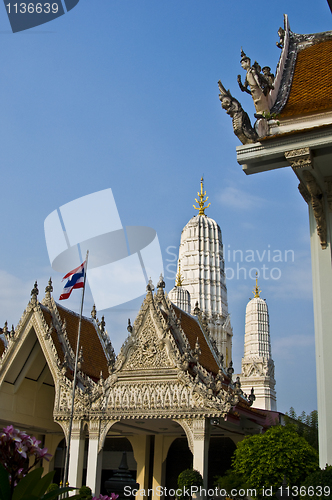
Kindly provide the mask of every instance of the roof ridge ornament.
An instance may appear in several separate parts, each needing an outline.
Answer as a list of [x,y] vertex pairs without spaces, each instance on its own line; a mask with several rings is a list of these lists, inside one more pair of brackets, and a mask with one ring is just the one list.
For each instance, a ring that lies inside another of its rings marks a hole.
[[52,281],[51,276],[45,289],[45,298],[48,306],[52,305],[50,304],[51,298],[51,294],[53,291]]
[[33,289],[31,291],[31,302],[34,306],[37,302],[37,297],[39,293],[37,281],[36,280]]
[[[200,200],[199,202],[195,197],[196,204],[197,203],[199,204],[199,208],[194,205],[192,206],[197,210],[199,210],[199,214],[197,215],[206,215],[205,213],[205,209],[206,209],[212,204],[210,203],[204,207],[204,205],[207,201],[208,200],[208,196],[206,196],[206,191],[203,192],[203,177],[201,177],[201,187],[200,192],[197,192]],[[205,195],[206,197],[204,201],[204,199]]]
[[93,307],[91,311],[91,317],[96,320],[97,316],[97,310],[95,304],[93,304]]

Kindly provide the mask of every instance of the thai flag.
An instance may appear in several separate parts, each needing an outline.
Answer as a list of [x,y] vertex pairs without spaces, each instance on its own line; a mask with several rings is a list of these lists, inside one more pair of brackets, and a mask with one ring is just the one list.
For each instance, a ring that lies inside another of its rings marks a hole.
[[86,271],[86,260],[80,266],[66,274],[62,281],[68,279],[60,296],[59,299],[60,300],[68,299],[73,289],[82,288],[84,287],[84,279]]

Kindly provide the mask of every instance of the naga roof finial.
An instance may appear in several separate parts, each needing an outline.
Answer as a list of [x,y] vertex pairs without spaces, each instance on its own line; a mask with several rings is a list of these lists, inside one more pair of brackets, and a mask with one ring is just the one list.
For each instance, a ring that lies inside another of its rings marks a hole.
[[[199,207],[196,207],[194,204],[193,207],[197,210],[199,210],[199,214],[197,215],[205,215],[205,209],[209,207],[212,204],[210,203],[204,207],[204,205],[207,201],[208,200],[208,196],[206,196],[206,191],[203,192],[203,177],[201,177],[201,188],[200,192],[197,192],[200,201],[199,201],[195,198],[196,203],[200,204],[199,205]],[[203,198],[206,197],[205,199]]]

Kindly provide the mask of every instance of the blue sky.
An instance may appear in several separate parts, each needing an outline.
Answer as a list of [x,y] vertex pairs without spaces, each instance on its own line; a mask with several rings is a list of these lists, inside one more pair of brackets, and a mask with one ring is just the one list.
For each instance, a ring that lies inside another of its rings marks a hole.
[[[291,28],[296,33],[310,33],[330,30],[331,14],[326,0],[265,3],[183,0],[80,0],[79,4],[67,14],[45,25],[12,35],[4,4],[0,6],[0,94],[0,146],[2,190],[0,324],[7,320],[16,325],[29,299],[33,283],[37,278],[42,296],[49,277],[53,277],[56,299],[61,291],[61,276],[51,268],[45,243],[43,224],[47,215],[60,206],[82,196],[107,188],[112,189],[123,225],[142,225],[155,228],[163,252],[167,290],[173,287],[172,252],[177,252],[182,228],[195,213],[192,207],[202,174],[211,206],[206,212],[221,226],[227,267],[234,270],[234,278],[227,281],[229,307],[234,332],[232,357],[238,372],[243,353],[244,313],[255,282],[247,276],[251,267],[267,266],[266,277],[259,282],[270,311],[272,353],[276,366],[278,409],[285,412],[293,405],[298,413],[316,409],[316,387],[309,234],[307,207],[297,190],[297,179],[289,168],[246,177],[236,160],[236,146],[240,144],[232,130],[231,120],[221,108],[218,98],[218,79],[237,97],[252,118],[254,111],[250,96],[241,93],[236,82],[237,74],[245,75],[240,66],[240,46],[252,59],[275,70],[281,52],[276,46],[278,28],[283,24],[283,13],[288,14]],[[104,312],[108,331],[117,351],[126,336],[127,317],[134,319],[143,297]],[[240,251],[233,259],[233,250],[254,251],[255,262],[240,262]],[[65,305],[78,311],[78,293]],[[90,312],[94,301],[88,291],[86,301],[86,314]],[[272,262],[277,250],[282,257],[280,262]],[[237,265],[245,269],[237,274]]]

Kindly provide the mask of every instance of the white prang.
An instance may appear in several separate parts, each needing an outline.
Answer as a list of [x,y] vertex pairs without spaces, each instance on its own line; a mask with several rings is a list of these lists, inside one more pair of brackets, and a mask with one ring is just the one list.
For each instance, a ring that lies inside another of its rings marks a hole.
[[222,238],[220,228],[214,220],[204,215],[196,215],[188,222],[182,231],[179,252],[179,259],[181,263],[182,286],[190,292],[191,308],[191,313],[194,314],[196,302],[201,311],[206,317],[211,337],[215,340],[219,351],[223,355],[227,367],[232,358],[231,348],[232,330],[228,313],[227,294],[224,265]]
[[256,284],[256,296],[248,302],[246,309],[245,332],[244,355],[242,362],[241,387],[244,392],[249,394],[253,386],[256,398],[253,407],[258,408],[277,411],[274,371],[274,363],[271,356],[271,350],[268,308],[266,302],[258,296],[258,289]]

